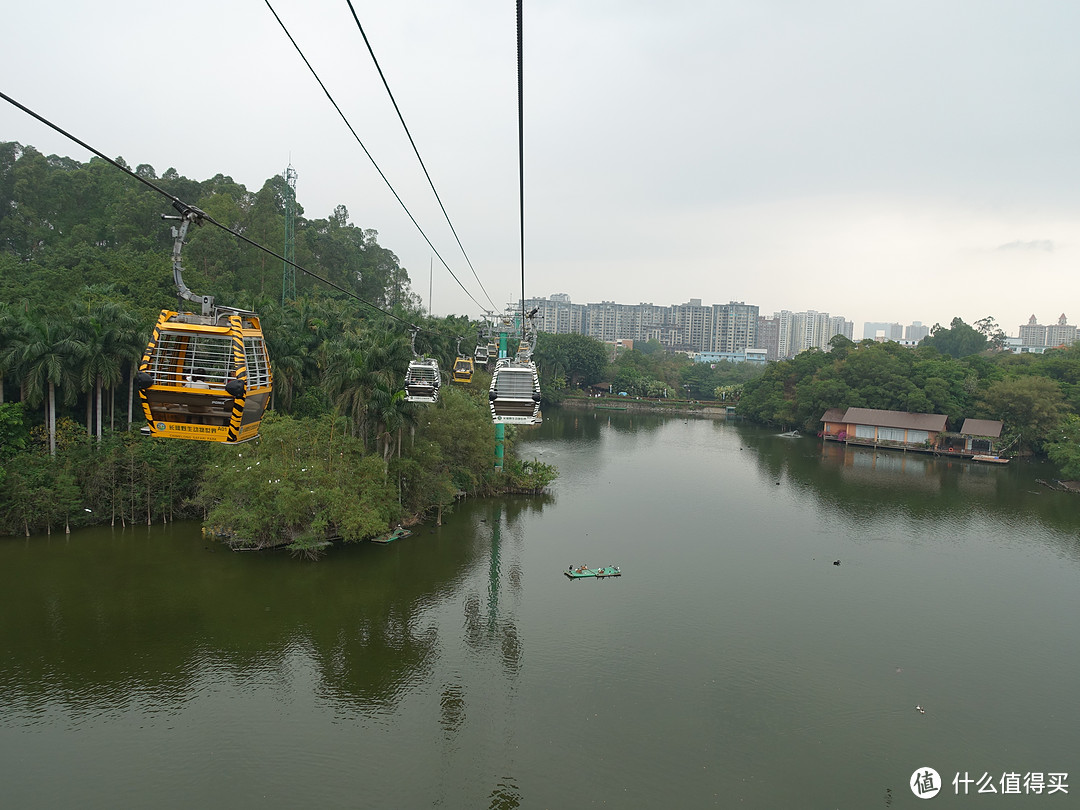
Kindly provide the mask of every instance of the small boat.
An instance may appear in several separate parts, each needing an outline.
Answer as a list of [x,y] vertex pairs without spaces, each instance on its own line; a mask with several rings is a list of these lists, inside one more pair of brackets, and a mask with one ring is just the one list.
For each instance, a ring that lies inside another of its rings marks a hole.
[[994,455],[989,455],[981,454],[972,456],[972,460],[978,462],[1002,464],[1008,464],[1009,459]]
[[571,566],[564,572],[567,577],[571,579],[590,578],[601,578],[621,576],[621,569],[617,566],[602,566],[598,568],[590,568],[584,564],[580,566]]
[[798,430],[793,430],[779,434],[777,434],[781,437],[790,438],[800,438],[801,436]]
[[400,526],[396,530],[388,534],[381,535],[372,539],[372,542],[376,543],[385,544],[390,543],[396,540],[408,537],[412,535],[411,531]]

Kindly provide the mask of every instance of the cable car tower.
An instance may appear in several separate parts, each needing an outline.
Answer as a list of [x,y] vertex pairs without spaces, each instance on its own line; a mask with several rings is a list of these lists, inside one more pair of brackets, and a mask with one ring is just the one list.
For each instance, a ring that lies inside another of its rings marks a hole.
[[295,253],[295,217],[297,172],[289,165],[285,171],[284,212],[285,225],[282,297],[282,306],[296,298]]

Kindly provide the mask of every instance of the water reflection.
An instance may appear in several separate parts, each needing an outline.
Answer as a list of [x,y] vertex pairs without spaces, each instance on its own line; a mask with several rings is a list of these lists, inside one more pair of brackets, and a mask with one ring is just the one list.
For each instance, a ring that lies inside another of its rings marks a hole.
[[[672,417],[648,412],[604,410],[596,410],[571,406],[564,408],[552,408],[545,412],[542,433],[545,439],[572,440],[576,443],[588,443],[600,441],[604,429],[609,429],[624,434],[656,432]],[[522,433],[522,438],[528,438],[536,433]]]
[[960,520],[992,520],[1021,533],[1038,526],[1047,530],[1033,533],[1074,559],[1080,559],[1080,549],[1075,541],[1078,496],[1054,492],[1039,485],[1037,479],[1054,477],[1053,471],[1041,463],[1018,461],[1006,467],[985,465],[946,457],[825,442],[812,436],[792,440],[746,424],[737,426],[740,443],[762,486],[783,484],[822,509],[860,520],[907,519],[944,527]]
[[194,526],[122,532],[94,530],[78,533],[63,544],[0,542],[0,583],[10,604],[20,605],[19,620],[0,623],[0,700],[7,723],[30,723],[43,705],[61,706],[74,719],[129,709],[132,702],[180,706],[196,697],[206,679],[227,678],[240,685],[284,669],[298,653],[313,662],[320,694],[351,712],[383,711],[395,705],[413,684],[428,677],[441,649],[439,627],[428,615],[472,570],[487,569],[487,615],[481,618],[476,595],[465,600],[467,626],[476,618],[509,674],[521,667],[521,642],[500,596],[521,589],[521,561],[503,550],[502,531],[515,543],[512,527],[525,515],[543,509],[543,501],[521,497],[501,503],[487,538],[471,524],[474,506],[462,507],[462,518],[436,530],[419,532],[412,545],[336,549],[320,564],[304,564],[283,555],[240,555],[191,537]]
[[[406,542],[335,549],[317,565],[277,555],[224,553],[190,526],[125,533],[81,533],[66,540],[0,541],[0,584],[13,608],[0,626],[0,754],[29,766],[10,769],[4,795],[12,806],[238,806],[551,807],[611,804],[629,808],[726,804],[750,807],[865,807],[880,799],[882,786],[902,783],[918,761],[953,762],[959,766],[1055,768],[1074,737],[1077,700],[1059,674],[1076,670],[1080,654],[1067,623],[1079,606],[1069,566],[1043,548],[1076,554],[1076,498],[1038,489],[1031,467],[983,468],[921,457],[828,447],[733,423],[673,419],[636,431],[640,415],[552,413],[521,447],[561,465],[553,499],[516,497],[461,503],[440,527],[424,527]],[[626,578],[570,584],[561,574],[570,561],[621,562]],[[996,761],[1004,740],[1014,761]]]

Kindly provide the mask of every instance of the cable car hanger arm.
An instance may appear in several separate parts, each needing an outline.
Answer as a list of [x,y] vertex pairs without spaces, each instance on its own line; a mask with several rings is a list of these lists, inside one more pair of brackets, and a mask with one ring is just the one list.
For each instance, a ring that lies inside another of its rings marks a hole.
[[172,255],[173,276],[179,299],[201,304],[201,314],[207,316],[212,315],[214,296],[200,295],[192,292],[183,281],[181,257],[181,251],[185,241],[187,231],[190,224],[200,225],[206,214],[199,209],[185,204],[174,198],[173,207],[181,214],[177,216],[163,214],[161,219],[179,221],[180,227],[172,226],[172,233],[174,240]]

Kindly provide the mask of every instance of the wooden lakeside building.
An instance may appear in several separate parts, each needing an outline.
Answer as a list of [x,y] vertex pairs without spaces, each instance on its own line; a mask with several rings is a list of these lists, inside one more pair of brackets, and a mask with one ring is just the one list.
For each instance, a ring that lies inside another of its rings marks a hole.
[[1002,422],[995,420],[966,419],[960,431],[956,434],[946,431],[947,416],[942,414],[927,414],[853,407],[845,410],[835,408],[827,410],[820,419],[824,425],[821,435],[824,440],[856,445],[885,448],[988,461],[1004,462],[994,454],[994,442],[1000,437]]

